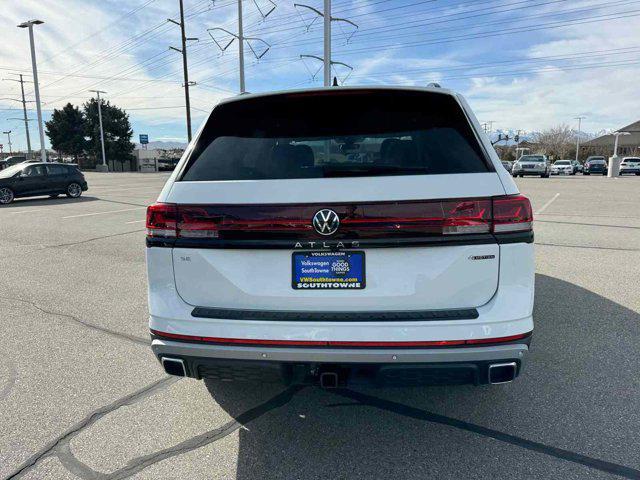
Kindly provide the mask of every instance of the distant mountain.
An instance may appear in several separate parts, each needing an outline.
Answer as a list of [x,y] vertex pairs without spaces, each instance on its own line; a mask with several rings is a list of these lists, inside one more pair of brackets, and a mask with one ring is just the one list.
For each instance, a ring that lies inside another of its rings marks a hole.
[[[174,148],[186,149],[187,143],[171,141],[152,141],[146,146],[148,150],[149,149],[176,149]],[[141,144],[136,144],[136,148],[141,148]]]

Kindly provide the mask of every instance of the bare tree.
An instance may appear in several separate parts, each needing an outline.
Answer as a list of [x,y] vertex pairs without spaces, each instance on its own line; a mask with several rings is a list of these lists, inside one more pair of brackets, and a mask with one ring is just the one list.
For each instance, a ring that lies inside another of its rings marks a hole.
[[567,158],[572,151],[575,156],[575,144],[576,132],[564,123],[559,125],[533,134],[533,142],[538,144],[545,154],[556,159],[563,158]]

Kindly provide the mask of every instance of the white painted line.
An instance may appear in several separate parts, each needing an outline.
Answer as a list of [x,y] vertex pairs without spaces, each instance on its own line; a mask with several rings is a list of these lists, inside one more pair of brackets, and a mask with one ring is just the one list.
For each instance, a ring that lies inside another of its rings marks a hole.
[[83,214],[74,215],[62,217],[62,219],[66,219],[73,218],[83,217],[99,215],[117,213],[137,210],[146,209],[146,207],[138,207],[134,208],[124,209],[119,210],[115,210],[102,212],[98,212]]
[[144,220],[138,220],[126,222],[126,224],[132,224],[146,222],[146,219],[142,219]]
[[534,212],[534,215],[536,215],[540,214],[545,210],[559,197],[560,193],[556,193],[552,198],[541,207],[538,211]]

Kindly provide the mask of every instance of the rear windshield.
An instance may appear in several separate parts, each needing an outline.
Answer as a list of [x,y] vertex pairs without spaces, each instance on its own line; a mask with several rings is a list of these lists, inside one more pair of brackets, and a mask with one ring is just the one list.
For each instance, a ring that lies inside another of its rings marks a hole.
[[206,124],[181,177],[185,181],[279,179],[364,176],[442,174],[487,172],[491,170],[465,115],[454,98],[448,95],[425,92],[339,90],[334,91],[277,95],[247,99],[218,106]]
[[542,162],[544,161],[544,157],[542,156],[523,156],[518,160],[521,162]]
[[604,160],[600,159],[592,159],[588,161],[588,162],[592,164],[603,164],[605,163]]
[[569,161],[558,161],[553,165],[571,165],[571,162]]

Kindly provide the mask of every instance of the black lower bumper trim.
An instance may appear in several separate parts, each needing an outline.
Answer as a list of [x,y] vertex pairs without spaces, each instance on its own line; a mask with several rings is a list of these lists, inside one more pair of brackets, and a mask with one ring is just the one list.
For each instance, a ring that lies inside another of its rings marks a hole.
[[[187,357],[185,361],[188,376],[215,382],[236,383],[272,383],[288,385],[296,384],[305,385],[319,385],[321,374],[327,372],[336,373],[339,386],[371,385],[376,386],[410,386],[484,384],[489,383],[488,367],[494,362],[488,361],[408,364],[340,364],[292,363],[227,360]],[[516,376],[520,373],[521,363],[519,359],[500,360],[501,363],[514,361],[517,365]]]
[[465,309],[431,310],[417,311],[389,311],[351,312],[347,311],[333,312],[293,311],[254,310],[236,309],[230,309],[203,307],[195,307],[192,312],[192,317],[233,320],[274,321],[328,322],[386,322],[409,321],[443,321],[476,319],[479,315],[475,308]]

